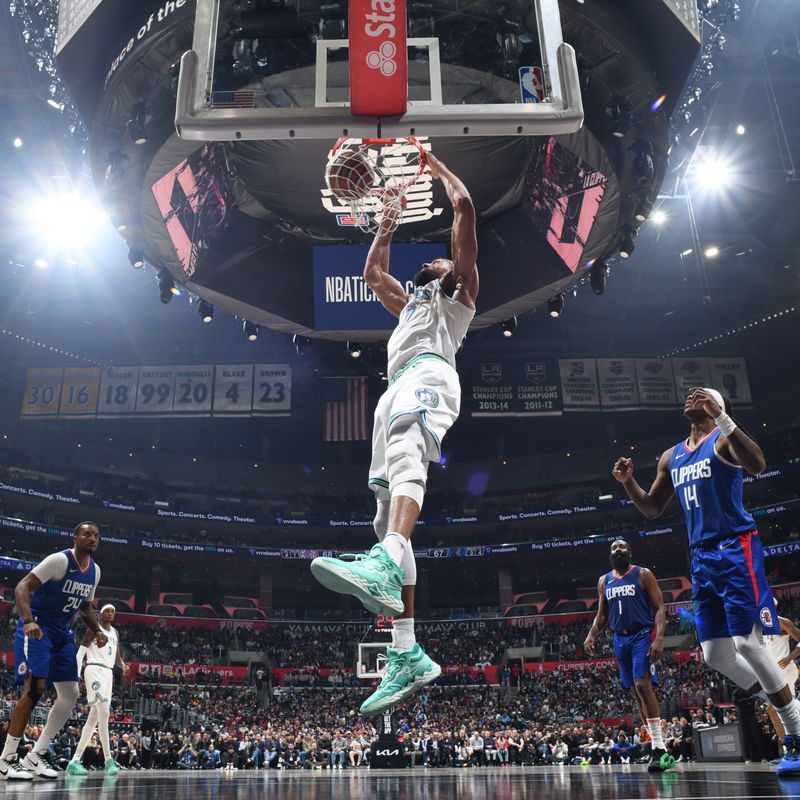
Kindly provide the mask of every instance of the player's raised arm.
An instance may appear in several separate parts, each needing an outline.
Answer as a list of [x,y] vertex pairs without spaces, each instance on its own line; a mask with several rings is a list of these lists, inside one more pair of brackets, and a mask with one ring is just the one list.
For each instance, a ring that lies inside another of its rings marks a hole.
[[749,435],[745,433],[717,402],[715,398],[705,389],[700,388],[694,391],[689,400],[696,408],[701,407],[712,419],[723,435],[718,442],[720,455],[745,469],[749,473],[754,475],[762,473],[766,467],[766,462],[763,452],[759,446]]
[[389,273],[390,259],[390,249],[396,218],[403,210],[389,197],[384,203],[384,222],[376,233],[366,260],[364,271],[364,279],[387,311],[398,318],[408,301],[408,295],[401,283]]
[[662,657],[666,627],[666,614],[662,591],[653,573],[648,568],[640,568],[639,577],[640,584],[645,591],[654,613],[655,633],[648,655],[651,661],[657,661]]
[[454,219],[451,237],[451,254],[454,265],[452,276],[447,276],[442,283],[452,281],[454,286],[444,286],[448,293],[469,307],[473,309],[479,290],[479,279],[477,265],[476,213],[470,194],[463,182],[436,157],[428,152],[427,157],[432,177],[442,181],[454,210]]
[[598,610],[589,633],[584,642],[584,649],[590,655],[594,655],[595,643],[597,635],[606,627],[609,617],[609,611],[607,599],[605,595],[605,575],[600,577],[598,584]]
[[623,457],[616,462],[612,472],[613,477],[624,486],[632,502],[648,519],[654,519],[661,515],[674,495],[674,488],[669,473],[669,464],[673,449],[664,452],[659,460],[655,479],[649,491],[645,491],[634,478],[633,473],[634,466],[632,459]]

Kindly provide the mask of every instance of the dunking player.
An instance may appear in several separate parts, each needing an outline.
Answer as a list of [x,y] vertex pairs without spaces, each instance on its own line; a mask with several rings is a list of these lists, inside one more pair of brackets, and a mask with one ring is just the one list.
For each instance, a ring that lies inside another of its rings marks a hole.
[[376,496],[377,508],[374,526],[380,542],[353,563],[331,558],[316,558],[310,568],[319,581],[336,592],[353,594],[373,613],[397,616],[394,626],[394,646],[388,649],[386,674],[375,692],[362,704],[361,713],[374,715],[398,703],[438,677],[442,670],[424,652],[414,636],[414,598],[416,567],[410,539],[422,507],[429,463],[441,457],[440,442],[460,413],[460,385],[454,361],[474,314],[479,285],[476,262],[477,250],[475,211],[467,188],[444,164],[429,154],[428,159],[433,178],[442,180],[455,213],[451,237],[452,260],[440,258],[424,265],[414,278],[415,292],[410,297],[401,283],[389,273],[391,231],[378,229],[365,265],[364,278],[384,307],[399,320],[388,344],[389,387],[381,398],[375,412],[369,484]]
[[763,634],[778,634],[780,630],[773,596],[764,574],[764,552],[753,519],[742,504],[743,469],[757,475],[766,467],[762,450],[730,417],[730,405],[716,389],[698,388],[689,391],[683,412],[692,425],[688,438],[661,454],[654,483],[647,492],[633,478],[633,462],[628,458],[618,459],[613,470],[614,477],[623,484],[636,507],[651,520],[661,515],[675,493],[685,516],[690,545],[694,611],[699,638],[706,663],[748,691],[772,702],[785,728],[785,754],[777,768],[778,774],[800,773],[800,703],[792,696],[785,674],[764,644]]
[[122,660],[119,648],[119,633],[112,625],[115,617],[115,607],[111,604],[107,604],[102,607],[100,614],[100,626],[107,639],[106,645],[98,645],[91,630],[87,630],[76,658],[78,673],[80,677],[85,657],[86,664],[83,674],[90,711],[74,754],[67,768],[67,773],[71,775],[84,775],[88,774],[81,761],[84,752],[90,741],[96,726],[99,730],[100,741],[105,758],[104,769],[106,774],[117,774],[119,770],[111,752],[108,726],[113,685],[113,668],[118,667],[127,675],[130,669]]
[[652,748],[648,771],[663,772],[675,766],[675,758],[667,754],[662,735],[660,708],[653,686],[658,681],[655,663],[662,657],[666,620],[662,592],[652,572],[648,569],[632,564],[632,552],[629,544],[623,540],[616,540],[611,545],[610,558],[612,570],[600,577],[598,584],[599,603],[596,617],[584,644],[585,650],[593,656],[597,636],[609,622],[614,635],[614,648],[623,687],[631,690],[642,720],[646,725],[652,741]]
[[[99,629],[91,603],[100,579],[100,570],[91,557],[99,545],[99,529],[94,522],[82,522],[73,530],[74,547],[49,555],[19,582],[15,590],[15,599],[20,616],[15,637],[15,661],[18,683],[24,683],[24,691],[13,710],[5,743],[0,759],[0,778],[7,780],[32,780],[33,774],[48,778],[58,778],[58,772],[53,768],[48,755],[49,744],[67,720],[78,696],[78,678],[76,666],[76,652],[71,623],[77,612],[100,646],[106,645],[106,637]],[[33,748],[21,764],[17,764],[17,749],[31,714],[49,682],[56,688],[56,699],[50,710],[45,727]]]

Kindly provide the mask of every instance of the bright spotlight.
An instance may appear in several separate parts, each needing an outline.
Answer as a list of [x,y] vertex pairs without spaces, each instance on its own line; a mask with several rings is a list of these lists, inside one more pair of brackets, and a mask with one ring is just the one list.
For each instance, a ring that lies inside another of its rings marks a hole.
[[203,323],[206,324],[210,323],[213,319],[214,315],[214,306],[210,303],[202,299],[198,301],[198,313],[201,318]]
[[654,224],[658,225],[662,225],[666,222],[667,218],[666,213],[662,210],[657,210],[652,214],[651,219]]
[[719,248],[715,246],[710,246],[712,247],[707,248],[704,253],[705,257],[711,259],[716,258],[719,254]]
[[361,357],[363,350],[363,348],[361,344],[354,342],[347,342],[347,348],[349,353],[352,358],[356,359]]
[[[43,231],[52,246],[68,250],[83,247],[90,243],[97,235],[99,227],[108,219],[108,215],[93,203],[88,202],[76,193],[62,193],[35,200],[30,205],[30,213],[26,215],[28,222],[36,227],[37,231]],[[46,220],[46,224],[42,227],[42,220]]]
[[715,157],[709,157],[699,161],[693,165],[691,170],[694,183],[707,191],[718,192],[727,188],[733,182],[734,174],[729,162],[721,158]]
[[742,136],[746,133],[746,129],[744,125],[742,124],[738,124],[736,128],[736,131],[737,135]]
[[563,293],[551,297],[547,302],[548,311],[550,318],[558,318],[563,313],[565,304],[565,297]]
[[45,259],[41,258],[37,258],[34,262],[35,266],[40,269],[44,269],[48,267],[48,263]]
[[13,140],[13,146],[18,149],[22,147],[23,145],[23,140],[19,137],[15,137]]

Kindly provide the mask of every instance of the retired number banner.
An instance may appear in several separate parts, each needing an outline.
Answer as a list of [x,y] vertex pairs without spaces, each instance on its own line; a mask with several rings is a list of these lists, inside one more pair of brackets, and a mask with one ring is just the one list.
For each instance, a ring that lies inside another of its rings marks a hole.
[[471,417],[531,416],[552,416],[562,414],[562,397],[557,362],[553,359],[545,360],[503,359],[505,360],[478,361],[475,365],[468,383],[463,382],[469,393]]

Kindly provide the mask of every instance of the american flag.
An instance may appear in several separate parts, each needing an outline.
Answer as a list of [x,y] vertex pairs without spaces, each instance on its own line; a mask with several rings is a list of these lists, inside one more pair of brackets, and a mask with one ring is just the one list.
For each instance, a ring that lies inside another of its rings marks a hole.
[[324,441],[343,441],[366,440],[368,436],[367,411],[367,377],[349,377],[345,378],[324,378],[324,414],[323,435]]
[[252,90],[239,90],[235,91],[214,91],[212,94],[212,104],[216,109],[235,108],[253,108],[255,104],[255,92]]

